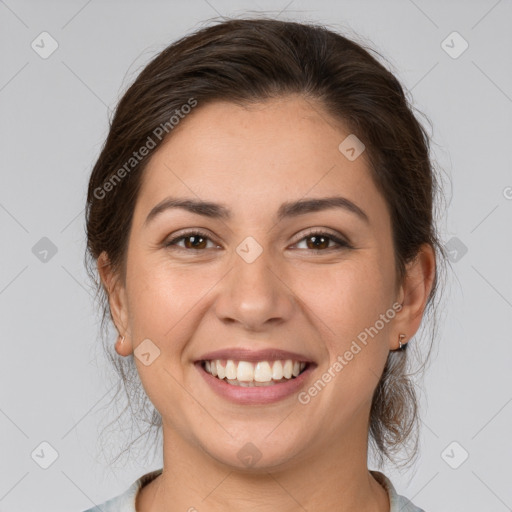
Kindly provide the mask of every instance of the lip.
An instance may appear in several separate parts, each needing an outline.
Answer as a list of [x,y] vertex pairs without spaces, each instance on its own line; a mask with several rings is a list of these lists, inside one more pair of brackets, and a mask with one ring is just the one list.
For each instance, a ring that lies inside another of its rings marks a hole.
[[[316,366],[314,363],[308,364],[303,372],[296,377],[285,382],[267,386],[244,387],[240,386],[232,385],[208,373],[202,366],[201,361],[197,361],[195,366],[205,381],[216,394],[234,403],[241,405],[259,405],[275,403],[297,393],[303,387]],[[213,353],[211,353],[215,355],[214,359],[221,359]],[[285,357],[289,360],[293,357]]]
[[229,360],[254,362],[261,361],[265,361],[286,360],[290,359],[294,361],[309,363],[313,363],[313,360],[304,355],[279,349],[267,349],[255,351],[253,350],[242,348],[228,348],[207,353],[201,356],[195,363],[207,360]]

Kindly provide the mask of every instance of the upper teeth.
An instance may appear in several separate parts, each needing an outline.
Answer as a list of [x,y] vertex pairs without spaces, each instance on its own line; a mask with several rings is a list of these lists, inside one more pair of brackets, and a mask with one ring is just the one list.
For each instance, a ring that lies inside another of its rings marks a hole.
[[297,361],[289,360],[282,361],[278,360],[274,361],[261,361],[253,363],[248,361],[220,360],[213,360],[211,361],[205,361],[205,370],[209,373],[221,379],[237,380],[241,382],[269,382],[272,380],[290,379],[299,375],[301,371],[305,368],[306,363]]

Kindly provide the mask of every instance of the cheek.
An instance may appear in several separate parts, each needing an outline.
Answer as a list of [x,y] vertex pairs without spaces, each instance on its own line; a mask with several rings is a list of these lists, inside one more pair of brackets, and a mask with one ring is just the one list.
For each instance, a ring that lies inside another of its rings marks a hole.
[[182,263],[178,265],[172,264],[164,251],[149,256],[142,251],[134,252],[127,264],[127,286],[131,327],[137,344],[145,338],[153,340],[162,349],[162,353],[167,359],[166,364],[176,365],[183,361],[175,355],[186,350],[186,342],[192,335],[208,306],[208,293],[219,279],[218,274],[210,267],[191,264],[188,267]]
[[[176,383],[183,381],[182,355],[190,334],[186,313],[197,300],[191,302],[190,295],[194,295],[188,286],[184,286],[186,280],[180,272],[169,268],[163,261],[159,264],[141,253],[132,255],[127,265],[127,287],[130,319],[135,353],[149,352],[151,361],[147,366],[138,356],[134,358],[142,385],[151,402],[164,418],[177,416],[177,408],[183,399],[183,389]],[[148,348],[141,351],[144,342]],[[148,338],[152,344],[147,344]],[[140,343],[142,347],[137,351]]]
[[333,382],[332,392],[336,395],[335,401],[356,407],[363,401],[370,400],[383,369],[389,350],[389,331],[394,315],[392,307],[392,281],[385,269],[374,260],[367,258],[343,263],[328,272],[328,278],[315,281],[325,285],[307,290],[303,288],[303,293],[311,298],[309,304],[314,311],[317,328],[329,354],[329,361],[323,369],[324,381]]
[[340,349],[360,332],[374,323],[391,305],[390,281],[383,269],[368,257],[367,261],[362,257],[357,259],[350,260],[328,267],[320,268],[303,276],[297,280],[295,288],[314,314],[313,318],[323,336],[330,341],[330,346],[334,349]]
[[135,338],[141,340],[145,338],[155,339],[156,343],[160,344],[165,338],[166,333],[179,321],[180,303],[183,299],[183,291],[180,286],[180,281],[174,273],[165,270],[164,266],[155,263],[141,253],[134,252],[127,263],[127,288],[130,320]]
[[340,390],[348,401],[352,397],[364,395],[369,400],[379,379],[389,352],[389,332],[394,316],[391,282],[387,275],[376,265],[371,268],[364,268],[364,272],[356,272],[339,278],[337,285],[340,289],[337,311],[337,318],[332,320],[336,334],[331,344],[331,361],[339,361],[337,367],[341,376],[339,383],[343,382]]

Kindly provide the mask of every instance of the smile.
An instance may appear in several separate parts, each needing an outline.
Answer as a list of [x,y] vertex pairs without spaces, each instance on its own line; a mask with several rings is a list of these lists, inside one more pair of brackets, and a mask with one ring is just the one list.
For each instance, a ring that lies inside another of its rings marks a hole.
[[231,385],[245,387],[271,386],[289,381],[299,376],[307,368],[307,363],[290,359],[270,361],[265,360],[252,362],[245,361],[215,359],[202,361],[202,368],[209,374],[218,379],[226,382]]

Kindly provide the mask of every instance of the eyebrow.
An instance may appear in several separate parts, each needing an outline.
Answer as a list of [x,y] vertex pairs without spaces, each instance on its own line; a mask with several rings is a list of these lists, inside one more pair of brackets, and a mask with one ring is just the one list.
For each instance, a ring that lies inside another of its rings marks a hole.
[[[354,214],[366,223],[370,222],[367,214],[362,209],[349,199],[339,196],[332,196],[320,198],[302,199],[295,201],[283,203],[279,208],[277,214],[277,221],[319,211],[336,208],[343,209]],[[155,206],[150,211],[144,222],[145,227],[154,219],[166,210],[180,208],[195,214],[215,219],[228,220],[232,219],[232,214],[228,207],[222,204],[189,198],[181,198],[167,197]]]

